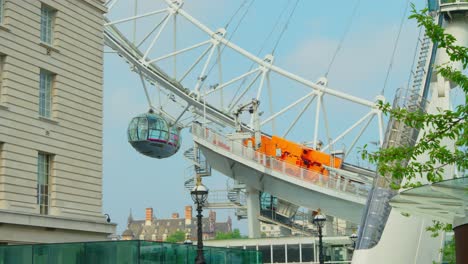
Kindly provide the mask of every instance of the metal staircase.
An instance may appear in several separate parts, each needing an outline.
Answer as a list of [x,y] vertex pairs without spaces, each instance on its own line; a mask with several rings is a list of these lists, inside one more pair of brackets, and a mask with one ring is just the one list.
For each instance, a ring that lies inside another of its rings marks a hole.
[[198,148],[192,147],[184,151],[183,155],[185,159],[194,164],[186,168],[185,173],[184,182],[184,186],[188,191],[192,191],[195,186],[197,174],[202,177],[211,176],[211,167],[208,163],[206,159]]
[[241,208],[236,209],[235,215],[237,216],[238,220],[245,219],[247,218],[247,208],[245,207],[239,207]]
[[185,173],[184,182],[184,186],[189,192],[192,191],[195,186],[196,180],[196,175],[193,166],[191,166],[186,168]]
[[195,172],[202,177],[209,176],[211,176],[211,167],[206,159],[199,149],[195,147],[192,147],[184,151],[183,155],[186,159],[187,160],[193,164],[195,168]]
[[[393,180],[391,175],[379,175],[374,179],[373,188],[370,193],[365,213],[364,222],[360,224],[363,227],[359,235],[360,239],[357,245],[357,249],[367,249],[376,245],[380,239],[391,211],[390,200],[396,193],[390,186]],[[425,34],[421,32],[424,38],[420,39],[421,44],[418,48],[415,69],[412,73],[412,86],[408,89],[399,89],[393,102],[393,108],[405,109],[409,112],[425,112],[428,105],[426,99],[429,87],[435,55],[437,48]],[[417,140],[419,133],[419,129],[411,127],[403,122],[391,117],[388,123],[383,148],[406,146],[414,146]],[[405,166],[410,160],[405,160],[402,165]]]
[[[412,85],[406,90],[400,89],[398,90],[393,103],[393,108],[404,108],[409,112],[426,111],[427,103],[426,99],[428,87],[431,78],[433,65],[435,56],[432,56],[437,49],[437,45],[434,45],[429,37],[423,32],[421,32],[422,37],[419,38],[420,45],[416,54],[417,58],[415,68],[412,72]],[[417,139],[419,131],[406,125],[404,123],[391,118],[388,125],[385,139],[384,148],[391,147],[414,145]]]
[[232,186],[228,186],[227,197],[230,202],[240,205],[244,202],[245,198],[245,184],[239,183],[236,180]]
[[421,87],[424,85],[428,72],[430,72],[430,56],[429,56],[432,52],[433,44],[430,38],[423,34],[422,39],[419,39],[420,43],[419,50],[417,54],[418,55],[418,59],[416,63],[416,67],[412,73],[412,77],[413,81],[410,90],[414,90],[418,93],[422,91]]

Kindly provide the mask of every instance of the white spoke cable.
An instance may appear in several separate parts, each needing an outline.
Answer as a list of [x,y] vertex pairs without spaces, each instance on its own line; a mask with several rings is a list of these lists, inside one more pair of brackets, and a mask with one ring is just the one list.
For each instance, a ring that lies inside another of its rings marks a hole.
[[210,52],[206,61],[198,78],[197,83],[194,89],[197,96],[199,97],[200,95],[200,88],[202,84],[203,84],[206,77],[205,75],[207,68],[211,61],[212,55],[213,55],[215,50],[216,50],[217,43],[215,43],[211,48]]
[[155,32],[167,18],[169,15],[168,13],[159,23],[154,26],[152,30],[147,33],[143,38],[136,46],[138,48]]
[[[269,107],[270,115],[274,114],[273,113],[272,93],[272,91],[270,79],[270,73],[268,73],[267,78],[267,88],[269,99]],[[276,123],[274,119],[272,122],[272,133],[275,134],[276,132]]]
[[283,135],[282,137],[285,138],[287,138],[286,137],[295,125],[297,122],[302,116],[312,103],[316,97],[316,95],[313,95],[312,97],[303,108],[300,113],[299,113],[295,119],[291,124],[287,130]]
[[185,78],[196,66],[211,49],[213,45],[212,43],[196,60],[182,76],[178,81],[180,84]]
[[[376,113],[373,111],[369,111],[365,116],[360,119],[350,127],[332,141],[331,144],[334,144],[345,136],[351,131],[355,128],[372,115]],[[323,151],[327,150],[330,146],[331,145],[328,145],[321,149]]]
[[166,25],[169,20],[169,19],[172,15],[172,13],[170,13],[164,20],[162,24],[160,29],[159,30],[148,48],[145,53],[142,59],[143,63],[144,62],[149,54],[149,53],[153,47],[156,42],[159,38]]
[[153,107],[149,94],[145,81],[143,75],[139,69],[139,74],[142,85],[144,89],[145,95],[148,102],[149,107],[152,108],[153,108]]
[[320,114],[320,106],[322,102],[321,98],[322,100],[323,93],[321,93],[318,95],[319,97],[317,101],[315,116],[314,134],[313,137],[313,145],[316,149],[317,148],[318,140],[318,130],[320,118],[319,112]]
[[[320,91],[327,94],[340,98],[375,109],[377,107],[374,102],[351,95],[341,92],[337,89],[333,89],[320,85],[284,70],[261,59],[257,57],[224,38],[220,38],[219,41],[224,45],[230,48],[238,53],[243,56],[253,61],[259,65],[261,65],[267,68],[272,71],[277,73],[287,78],[302,84],[316,91]],[[216,33],[201,23],[186,12],[182,8],[178,10],[178,14],[182,16],[195,26],[204,31],[211,36],[216,34]],[[168,5],[172,7],[173,5],[170,0],[165,0]]]
[[[136,40],[136,31],[137,19],[134,19],[133,22],[133,29],[132,44],[135,44]],[[134,8],[134,16],[136,16],[138,11],[138,0],[133,0],[135,1]]]
[[345,30],[334,52],[331,60],[324,75],[325,78],[327,78],[330,71],[338,54],[342,47],[346,37],[349,31],[354,20],[355,15],[358,8],[360,4],[360,0],[357,0],[352,11],[349,21],[347,21]]
[[228,112],[231,112],[234,108],[239,102],[243,97],[249,90],[257,80],[260,77],[261,73],[260,71],[255,77],[244,90],[240,96],[233,102],[231,102]]
[[403,14],[401,20],[399,30],[398,32],[394,43],[390,61],[389,64],[386,74],[385,80],[383,86],[381,93],[381,95],[384,95],[388,82],[390,74],[391,70],[392,72],[393,65],[395,58],[396,51],[398,47],[399,41],[403,27],[404,24],[407,18],[406,19],[406,14],[410,5],[409,0],[405,0],[405,6]]
[[207,44],[211,42],[211,40],[207,40],[202,42],[201,42],[192,46],[179,50],[166,55],[160,57],[152,60],[148,61],[148,63],[152,63],[157,62],[164,59],[180,54],[194,49]]
[[305,100],[311,96],[316,96],[316,92],[314,91],[311,92],[305,96],[299,99],[285,108],[271,116],[263,121],[262,121],[260,125],[262,126],[271,121],[280,115],[284,113],[293,107]]
[[132,20],[134,20],[145,17],[161,13],[166,12],[167,12],[170,10],[167,8],[159,10],[143,14],[134,16],[119,20],[103,24],[105,25],[103,26],[107,26],[114,25]]
[[[217,51],[218,51],[217,55],[218,73],[218,80],[220,84],[223,83],[222,67],[221,58],[221,47],[219,44],[218,47]],[[224,109],[224,105],[223,90],[221,90],[220,93],[220,108],[223,109]]]
[[357,142],[360,138],[371,122],[375,116],[375,114],[373,114],[368,120],[364,126],[362,127],[360,131],[351,144],[349,148],[348,150],[347,148],[345,155],[344,154],[343,158],[344,160],[347,156],[347,153],[350,153],[354,147]]
[[328,117],[325,106],[323,102],[323,95],[320,99],[321,101],[321,105],[323,116],[323,117],[325,128],[327,139],[328,144],[332,146],[330,142],[331,138],[330,135],[330,131],[329,126]]
[[232,79],[229,81],[225,83],[221,84],[214,89],[210,91],[208,91],[204,96],[209,95],[222,89],[229,85],[234,83],[248,76],[249,76],[254,73],[260,71],[260,68],[256,68],[256,69],[250,71]]
[[[173,16],[173,51],[176,52],[177,50],[177,14]],[[177,79],[177,55],[176,53],[173,57],[173,78],[176,79]]]
[[175,125],[179,122],[180,118],[184,115],[189,108],[190,106],[188,103],[187,105],[184,109],[180,115],[179,113],[179,115],[174,122],[174,126]]
[[264,85],[264,81],[267,73],[268,73],[268,71],[264,71],[262,75],[257,93],[256,99],[259,100],[261,95],[262,90]]
[[[262,89],[264,85],[264,81],[268,72],[269,71],[263,71],[261,77],[259,87],[257,91],[256,101],[257,100],[259,100],[261,95]],[[251,115],[250,124],[251,127],[253,127],[254,121],[254,115]]]
[[278,45],[282,38],[285,32],[288,28],[288,26],[290,22],[293,15],[294,14],[299,2],[299,0],[296,0],[296,2],[293,8],[286,21],[275,44],[271,54],[275,54],[276,48],[277,50]]

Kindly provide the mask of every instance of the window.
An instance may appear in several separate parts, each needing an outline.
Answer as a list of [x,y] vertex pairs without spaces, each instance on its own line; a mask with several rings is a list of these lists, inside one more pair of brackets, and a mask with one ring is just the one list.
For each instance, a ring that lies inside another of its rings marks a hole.
[[49,183],[51,171],[51,155],[43,153],[38,153],[38,161],[37,184],[37,203],[40,209],[40,214],[48,214],[49,210]]
[[4,2],[5,2],[4,0],[0,0],[0,25],[3,24],[4,20]]
[[56,10],[46,5],[42,4],[41,9],[41,32],[40,36],[42,42],[47,44],[52,45],[53,35],[53,31],[54,21],[56,13]]
[[50,118],[51,114],[52,88],[54,75],[52,73],[42,69],[40,71],[40,75],[39,98],[39,115],[43,117]]

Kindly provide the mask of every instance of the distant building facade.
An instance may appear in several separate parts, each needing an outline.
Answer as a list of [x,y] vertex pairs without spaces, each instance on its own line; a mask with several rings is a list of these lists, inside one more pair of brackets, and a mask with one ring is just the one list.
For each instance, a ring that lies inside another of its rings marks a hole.
[[[165,241],[172,234],[178,231],[182,231],[186,234],[186,238],[192,240],[196,240],[197,236],[197,220],[192,211],[192,206],[185,206],[185,214],[182,219],[178,213],[173,213],[171,217],[166,219],[163,218],[159,219],[154,216],[152,208],[146,208],[146,220],[134,220],[131,212],[128,218],[127,229],[122,233],[121,238],[124,240],[132,240]],[[224,232],[222,233],[232,232],[232,222],[230,217],[228,217],[226,222],[216,222],[216,212],[210,210],[208,217],[202,217],[203,239],[205,240],[214,239],[217,232]]]
[[115,231],[115,224],[107,223],[102,211],[102,187],[103,65],[103,35],[105,6],[103,0],[0,0],[0,232],[0,243],[40,243],[102,240]]

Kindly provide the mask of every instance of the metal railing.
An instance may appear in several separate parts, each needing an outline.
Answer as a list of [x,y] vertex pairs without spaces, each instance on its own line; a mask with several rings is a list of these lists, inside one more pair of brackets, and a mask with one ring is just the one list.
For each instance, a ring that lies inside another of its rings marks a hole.
[[234,202],[228,199],[228,190],[210,190],[208,194],[207,202],[210,204],[222,204],[220,203],[229,204],[236,204],[240,205],[242,204],[246,204],[246,201],[245,196],[243,193],[239,193],[239,196],[236,202]]
[[193,123],[191,133],[195,136],[203,139],[212,146],[215,146],[236,156],[250,161],[262,166],[267,169],[281,173],[282,175],[297,179],[304,182],[311,183],[318,186],[343,192],[360,197],[367,197],[369,185],[348,178],[342,175],[322,174],[318,172],[306,169],[296,165],[278,159],[272,156],[268,156],[263,153],[256,151],[252,148],[245,146],[238,140],[232,140],[223,135],[217,133],[206,127],[202,127],[201,124]]
[[461,3],[468,3],[468,0],[440,0],[441,5],[446,4]]

